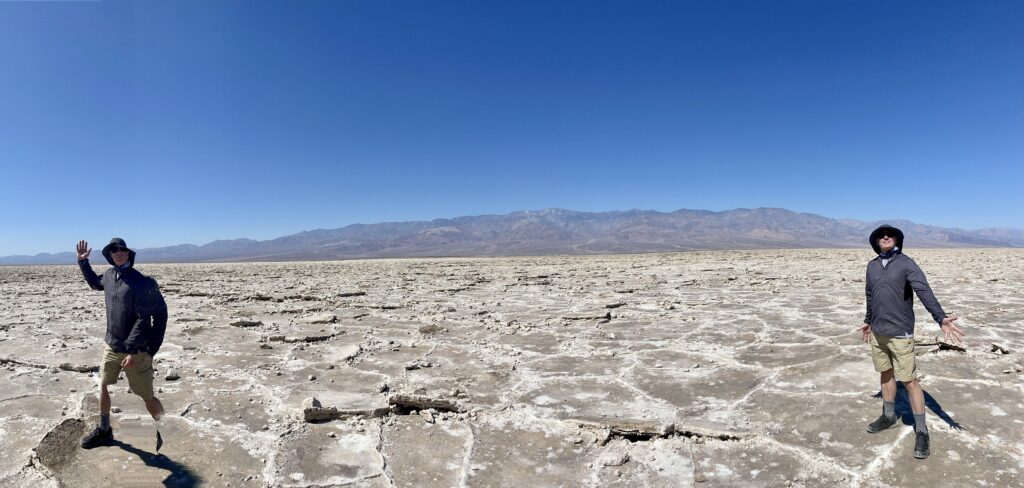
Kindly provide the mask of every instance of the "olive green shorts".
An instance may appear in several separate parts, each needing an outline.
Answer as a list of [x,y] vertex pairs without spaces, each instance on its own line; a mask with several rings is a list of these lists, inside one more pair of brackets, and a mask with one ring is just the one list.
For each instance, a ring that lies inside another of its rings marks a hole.
[[133,360],[132,367],[122,368],[121,361],[130,354],[113,352],[108,346],[104,350],[101,363],[101,380],[103,384],[110,385],[117,383],[119,374],[123,370],[127,378],[131,391],[145,400],[154,398],[152,358],[147,352],[132,354]]
[[871,333],[871,355],[875,369],[879,372],[894,370],[894,376],[897,381],[904,382],[914,381],[918,378],[915,359],[913,338],[897,338]]

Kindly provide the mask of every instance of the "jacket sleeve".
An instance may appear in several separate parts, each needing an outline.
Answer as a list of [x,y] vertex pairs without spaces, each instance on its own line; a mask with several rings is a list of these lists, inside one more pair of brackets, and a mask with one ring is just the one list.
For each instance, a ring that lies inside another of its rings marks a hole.
[[96,290],[102,290],[104,289],[100,278],[92,269],[88,259],[78,261],[78,263],[85,280],[91,289]]
[[907,271],[907,280],[926,309],[937,323],[941,323],[946,316],[945,312],[934,295],[927,281],[925,274],[915,262],[911,262]]
[[872,314],[872,295],[870,275],[870,267],[865,274],[865,295],[866,311],[864,319],[864,323],[868,324],[872,324],[873,319]]

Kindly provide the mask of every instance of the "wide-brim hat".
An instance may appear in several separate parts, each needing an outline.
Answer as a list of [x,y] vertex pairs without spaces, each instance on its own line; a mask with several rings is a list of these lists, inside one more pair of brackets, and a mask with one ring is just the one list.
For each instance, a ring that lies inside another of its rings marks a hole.
[[896,240],[895,246],[902,250],[903,249],[904,235],[901,230],[893,226],[887,224],[883,224],[870,233],[869,242],[876,254],[881,254],[881,250],[878,241],[884,231],[888,231],[895,234]]
[[129,248],[126,244],[125,240],[119,237],[113,237],[110,241],[102,250],[102,254],[111,265],[114,265],[111,250],[114,247],[123,247],[128,249],[129,258],[128,263],[134,263],[135,255],[135,251]]

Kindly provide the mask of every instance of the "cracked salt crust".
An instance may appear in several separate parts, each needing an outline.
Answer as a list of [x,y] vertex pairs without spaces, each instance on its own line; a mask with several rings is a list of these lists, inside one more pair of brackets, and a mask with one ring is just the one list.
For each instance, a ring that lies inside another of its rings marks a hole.
[[[928,412],[936,452],[924,463],[911,459],[912,428],[896,428],[873,436],[861,431],[878,411],[877,378],[854,331],[863,315],[863,266],[872,256],[865,250],[742,251],[615,256],[389,260],[307,263],[138,265],[161,282],[172,313],[157,384],[170,415],[165,421],[174,434],[161,452],[206,479],[241,486],[311,486],[322,483],[409,486],[486,486],[502,484],[498,476],[521,473],[520,484],[672,486],[784,484],[865,487],[889,484],[909,469],[922,468],[922,484],[1023,486],[1024,433],[1005,424],[1024,417],[1024,391],[1018,376],[1001,373],[1024,347],[1020,316],[1024,316],[1024,251],[979,248],[975,250],[912,250],[947,311],[959,314],[967,335],[967,352],[937,351],[921,356],[924,384],[946,416]],[[8,453],[22,437],[28,447],[63,417],[95,418],[95,375],[50,369],[64,363],[88,367],[102,348],[102,295],[86,289],[73,265],[65,267],[0,267],[0,361],[15,360],[44,369],[0,363],[0,379],[18,390],[0,394],[0,449]],[[385,404],[391,391],[448,399],[454,390],[466,413],[433,415],[434,425],[416,417],[401,446],[388,444],[395,415],[303,425],[294,414],[303,398],[316,393],[332,408]],[[594,467],[596,459],[623,436],[601,446],[601,427],[629,420],[659,420],[704,434],[643,437],[628,446],[629,461],[614,469]],[[137,457],[102,450],[76,451],[68,466],[99,466],[93,475],[147,469]],[[57,484],[25,461],[0,471],[2,484],[52,486]],[[435,472],[424,477],[416,470],[431,458],[401,457],[398,452],[436,454]],[[81,484],[77,470],[57,469],[55,474],[64,485]],[[114,386],[114,404],[123,408],[139,400]],[[937,332],[919,306],[919,336]],[[300,448],[319,453],[301,465],[288,451]],[[433,367],[406,371],[402,365],[428,356]],[[244,329],[227,325],[240,316],[264,322]],[[162,381],[164,368],[176,366],[182,377],[176,382]],[[1012,352],[1007,356],[992,356],[986,346],[997,342]],[[829,418],[808,423],[799,412]],[[291,337],[298,342],[268,341],[270,336]],[[351,465],[332,462],[349,452]],[[963,431],[946,424],[945,417],[964,425]],[[940,462],[959,458],[955,469]]]

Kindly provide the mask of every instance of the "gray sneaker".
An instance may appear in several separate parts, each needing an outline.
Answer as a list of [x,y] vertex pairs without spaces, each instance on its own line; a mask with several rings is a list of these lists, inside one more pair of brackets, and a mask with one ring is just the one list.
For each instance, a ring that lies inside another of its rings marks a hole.
[[867,430],[868,433],[876,433],[890,428],[894,426],[898,423],[898,417],[894,417],[890,418],[884,415],[883,415],[868,425]]
[[914,452],[914,457],[918,459],[926,459],[930,454],[930,446],[929,433],[916,433],[916,438]]

